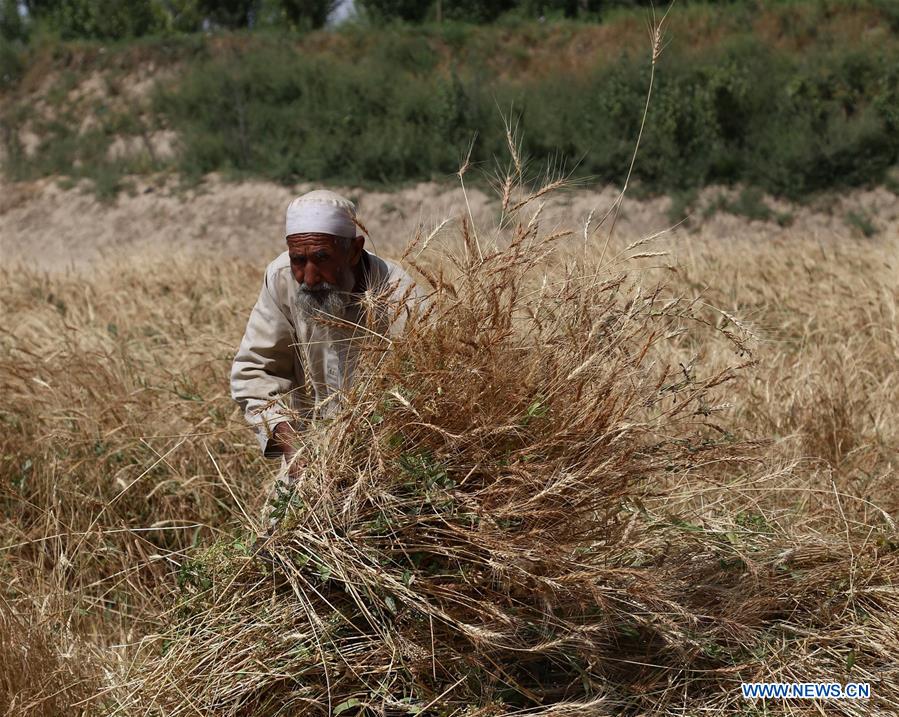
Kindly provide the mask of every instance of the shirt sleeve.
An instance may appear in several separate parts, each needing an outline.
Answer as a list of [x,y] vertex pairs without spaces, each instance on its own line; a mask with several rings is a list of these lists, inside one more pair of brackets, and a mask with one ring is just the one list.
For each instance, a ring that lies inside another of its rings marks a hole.
[[273,293],[271,272],[267,271],[258,299],[250,315],[242,341],[232,365],[230,383],[232,396],[242,410],[247,421],[254,430],[263,453],[267,458],[276,455],[271,441],[273,428],[279,423],[290,420],[290,413],[284,397],[297,388],[294,355],[294,333],[292,324]]

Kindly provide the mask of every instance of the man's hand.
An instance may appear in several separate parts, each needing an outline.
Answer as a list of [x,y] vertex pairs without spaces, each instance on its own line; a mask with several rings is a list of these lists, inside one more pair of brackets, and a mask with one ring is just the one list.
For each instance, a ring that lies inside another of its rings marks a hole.
[[276,424],[272,432],[272,437],[273,447],[284,456],[286,460],[290,460],[296,451],[295,444],[295,432],[287,421]]
[[305,461],[296,455],[297,451],[297,436],[295,432],[288,422],[281,422],[276,425],[272,432],[272,439],[275,449],[280,451],[289,466],[289,474],[291,478],[295,479],[299,477],[305,467]]

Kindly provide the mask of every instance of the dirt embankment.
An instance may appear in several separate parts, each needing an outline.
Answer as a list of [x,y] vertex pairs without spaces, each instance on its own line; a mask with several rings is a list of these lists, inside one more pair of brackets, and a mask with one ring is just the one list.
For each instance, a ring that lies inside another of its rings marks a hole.
[[[182,191],[168,185],[137,179],[130,193],[122,193],[116,201],[103,203],[85,189],[62,189],[56,180],[0,185],[0,254],[4,263],[37,265],[52,271],[87,267],[104,255],[119,255],[150,246],[161,251],[210,252],[260,261],[281,252],[283,211],[293,195],[310,189],[311,184],[289,188],[265,182],[228,183],[213,176],[194,189]],[[804,207],[765,199],[774,221],[751,220],[719,208],[734,193],[711,188],[705,191],[691,211],[687,223],[674,227],[674,235],[685,242],[692,236],[725,240],[736,238],[766,240],[799,234],[824,241],[899,236],[899,199],[885,188],[820,198]],[[491,226],[500,212],[499,203],[479,189],[468,190],[468,201],[458,186],[424,183],[391,192],[338,188],[357,203],[359,216],[370,232],[370,247],[385,255],[396,255],[422,225],[426,232],[443,219],[470,211],[479,226]],[[540,216],[545,226],[582,226],[591,212],[600,218],[616,200],[615,188],[577,188],[553,197]],[[645,200],[625,199],[616,231],[621,238],[634,238],[672,226],[669,197]]]

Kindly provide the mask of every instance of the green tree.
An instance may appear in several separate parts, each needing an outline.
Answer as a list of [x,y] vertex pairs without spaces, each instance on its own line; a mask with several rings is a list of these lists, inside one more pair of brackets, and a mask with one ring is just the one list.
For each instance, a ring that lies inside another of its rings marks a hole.
[[294,27],[304,27],[319,28],[324,26],[337,4],[337,0],[279,0],[288,21]]
[[259,0],[199,0],[198,6],[203,16],[216,25],[227,28],[235,29],[248,27],[252,25],[259,8]]
[[87,38],[108,40],[142,36],[155,33],[164,29],[167,23],[166,13],[159,3],[146,0],[28,0],[27,5],[30,16],[58,32],[63,39]]
[[430,3],[419,0],[357,0],[363,9],[374,18],[382,21],[399,20],[406,22],[421,22],[427,14],[430,8]]
[[[664,3],[654,2],[650,0],[520,0],[517,4],[519,12],[527,17],[558,16],[584,19],[600,17],[604,11],[616,8],[649,7],[654,4],[659,7],[663,7]],[[717,0],[708,0],[712,3]]]
[[11,41],[22,40],[26,37],[25,26],[19,8],[17,0],[0,0],[0,38]]
[[502,14],[515,8],[518,3],[514,0],[442,0],[442,9],[444,17],[469,22],[481,23],[494,21]]
[[177,32],[192,33],[201,29],[204,20],[203,13],[200,7],[200,0],[162,0],[168,17],[169,28]]

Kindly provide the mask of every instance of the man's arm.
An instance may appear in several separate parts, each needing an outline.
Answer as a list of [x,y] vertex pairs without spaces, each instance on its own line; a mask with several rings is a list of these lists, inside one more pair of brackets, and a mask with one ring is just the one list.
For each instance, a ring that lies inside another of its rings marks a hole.
[[267,272],[257,301],[252,311],[242,340],[231,370],[231,394],[243,411],[247,421],[255,431],[261,448],[266,457],[276,457],[285,453],[288,459],[292,457],[289,439],[293,433],[289,423],[289,413],[283,397],[296,388],[293,326],[275,295],[271,282],[271,273]]

